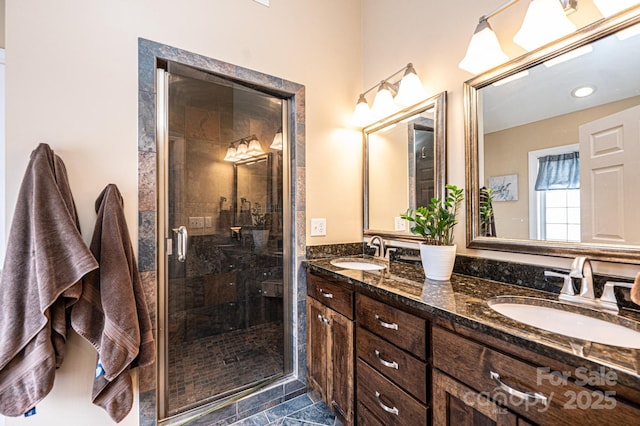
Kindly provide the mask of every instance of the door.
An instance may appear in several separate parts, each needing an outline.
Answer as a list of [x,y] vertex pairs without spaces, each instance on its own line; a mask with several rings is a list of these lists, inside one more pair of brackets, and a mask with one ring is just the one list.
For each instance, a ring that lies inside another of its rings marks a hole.
[[[284,321],[288,314],[284,244],[283,221],[284,197],[282,148],[271,148],[271,141],[283,125],[285,102],[273,96],[222,78],[170,63],[168,72],[160,72],[158,80],[164,82],[158,110],[164,136],[159,150],[162,154],[160,178],[164,183],[158,217],[164,243],[159,283],[161,340],[159,353],[161,390],[160,417],[168,417],[279,379],[291,371],[290,321]],[[259,241],[252,234],[255,229],[268,233],[268,238]]]
[[354,362],[354,339],[353,322],[339,313],[327,308],[327,314],[329,321],[329,336],[327,344],[329,354],[328,374],[329,382],[327,386],[330,392],[328,396],[332,406],[342,416],[342,421],[351,425],[353,418],[354,392],[353,374]]
[[581,213],[582,232],[581,241],[586,242],[620,244],[640,244],[640,224],[637,220],[637,212],[640,207],[640,176],[637,172],[640,168],[640,105],[582,125],[579,129],[580,155]]
[[434,369],[432,378],[433,384],[433,426],[447,426],[451,425],[460,426],[525,426],[530,424],[525,420],[518,418],[515,414],[504,408],[499,406],[488,398],[463,384]]
[[329,320],[325,315],[325,306],[311,297],[306,297],[307,313],[307,376],[309,384],[325,399],[327,394],[326,383],[327,385],[327,325]]

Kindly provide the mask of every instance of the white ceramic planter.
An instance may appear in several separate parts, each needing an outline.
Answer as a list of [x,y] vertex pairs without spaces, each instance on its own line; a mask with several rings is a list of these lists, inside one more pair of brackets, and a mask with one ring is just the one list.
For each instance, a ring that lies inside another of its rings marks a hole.
[[420,243],[420,251],[423,268],[427,279],[433,280],[446,281],[450,279],[454,266],[456,250],[456,245],[446,246],[429,245]]

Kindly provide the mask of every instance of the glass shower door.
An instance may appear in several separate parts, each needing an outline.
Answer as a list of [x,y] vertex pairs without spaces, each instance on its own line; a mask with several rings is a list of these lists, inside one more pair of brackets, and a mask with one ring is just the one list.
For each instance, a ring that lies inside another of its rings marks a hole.
[[[282,150],[269,146],[283,124],[283,100],[211,75],[199,79],[198,71],[180,67],[172,70],[170,65],[167,81],[165,154],[164,171],[165,181],[163,222],[165,230],[163,301],[165,314],[161,362],[164,387],[161,411],[163,417],[171,416],[281,377],[291,369],[286,341],[285,316],[287,311],[283,249],[283,183]],[[230,156],[231,149],[243,155]]]

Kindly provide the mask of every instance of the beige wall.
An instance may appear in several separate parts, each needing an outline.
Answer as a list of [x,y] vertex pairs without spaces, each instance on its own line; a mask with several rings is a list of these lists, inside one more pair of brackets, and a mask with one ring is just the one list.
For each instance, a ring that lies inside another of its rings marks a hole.
[[594,120],[640,104],[640,96],[631,98],[584,110],[488,134],[484,138],[485,166],[484,185],[488,187],[488,177],[514,174],[518,174],[518,201],[498,202],[493,203],[496,220],[496,228],[498,237],[529,239],[529,220],[528,153],[531,151],[560,146],[579,143],[579,126]]
[[[138,36],[283,78],[306,86],[306,155],[311,164],[307,171],[307,217],[327,217],[329,236],[312,239],[311,243],[354,241],[361,237],[361,140],[359,132],[345,128],[361,85],[361,55],[360,2],[339,0],[274,0],[269,8],[250,0],[195,0],[180,2],[166,0],[100,1],[70,0],[52,2],[47,0],[8,0],[6,5],[7,29],[7,203],[8,221],[12,217],[17,193],[30,153],[39,142],[47,142],[66,162],[85,237],[88,241],[95,221],[94,200],[108,182],[117,183],[124,197],[126,213],[133,240],[137,239],[137,228]],[[7,419],[5,425],[112,425],[104,411],[90,404],[90,394],[95,358],[93,350],[73,334],[68,347],[68,355],[57,375],[54,390],[39,406],[36,417]],[[121,424],[136,426],[138,413],[135,409]]]
[[[65,159],[87,241],[94,223],[93,201],[107,182],[116,183],[124,194],[127,219],[136,239],[137,181],[137,38],[142,37],[291,80],[306,86],[306,179],[307,245],[357,241],[361,238],[362,218],[361,136],[347,125],[359,93],[412,60],[429,95],[448,90],[448,182],[464,186],[464,144],[462,82],[472,76],[456,67],[463,56],[479,16],[502,4],[503,0],[476,1],[408,0],[273,0],[269,9],[249,0],[195,0],[180,2],[166,0],[88,1],[8,0],[6,5],[7,87],[7,214],[11,218],[20,181],[30,152],[40,142],[48,142]],[[53,393],[38,407],[40,415],[27,419],[7,419],[6,425],[111,425],[107,416],[89,402],[94,355],[75,335],[70,340],[67,360],[57,375]],[[513,38],[528,2],[520,2],[492,21],[509,55],[516,56],[524,52],[507,40]],[[460,251],[481,256],[568,267],[570,260],[464,250],[464,217],[456,234]],[[581,26],[600,17],[589,0],[583,0],[574,18]],[[314,217],[327,217],[327,237],[309,237],[307,221]],[[595,264],[596,270],[611,270],[631,275],[636,268]],[[121,424],[137,425],[135,409]]]

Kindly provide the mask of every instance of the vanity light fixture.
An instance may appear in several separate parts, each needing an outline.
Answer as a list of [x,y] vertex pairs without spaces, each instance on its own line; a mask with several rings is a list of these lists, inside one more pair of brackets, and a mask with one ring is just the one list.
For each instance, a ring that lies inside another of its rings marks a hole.
[[386,81],[382,81],[378,87],[378,90],[375,96],[371,110],[371,114],[374,120],[378,120],[396,112],[398,108],[394,102],[394,93],[397,93],[391,85]]
[[283,130],[281,126],[276,133],[273,140],[272,144],[270,145],[270,149],[281,150],[283,149]]
[[[577,0],[531,0],[521,27],[514,37],[514,42],[528,50],[532,50],[563,36],[575,31],[576,27],[566,16],[566,14],[575,11],[577,6]],[[510,0],[491,12],[480,17],[479,22],[473,35],[464,58],[458,65],[462,69],[477,74],[504,63],[509,59],[502,49],[500,45],[496,34],[488,23],[489,19],[502,12],[520,0]]]
[[[364,127],[376,121],[395,113],[400,109],[413,105],[423,100],[426,95],[422,84],[412,63],[409,64],[360,94],[356,106],[351,122],[354,127]],[[370,92],[377,88],[378,89],[370,109],[366,96]],[[403,73],[401,80],[393,82],[391,79],[399,75]]]
[[224,158],[224,161],[235,162],[264,154],[260,143],[255,135],[252,135],[247,137],[241,138],[231,142]]
[[574,25],[567,17],[559,0],[532,0],[525,15],[523,23],[520,29],[514,36],[514,42],[528,51],[532,50],[573,32],[578,28]]

